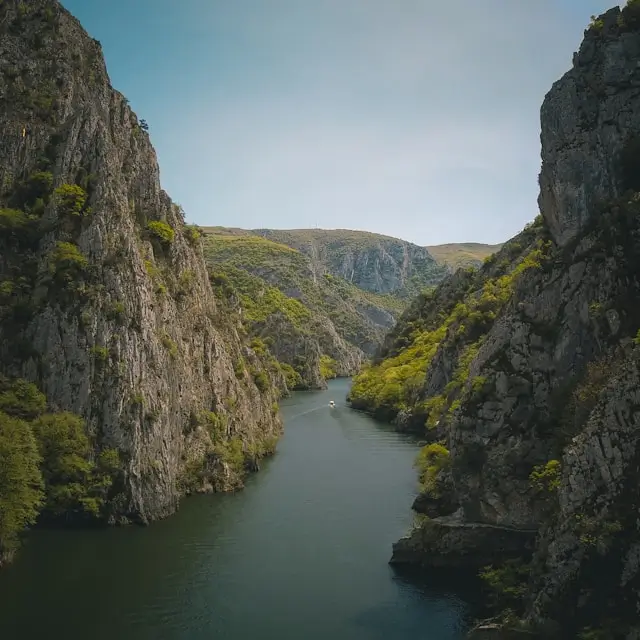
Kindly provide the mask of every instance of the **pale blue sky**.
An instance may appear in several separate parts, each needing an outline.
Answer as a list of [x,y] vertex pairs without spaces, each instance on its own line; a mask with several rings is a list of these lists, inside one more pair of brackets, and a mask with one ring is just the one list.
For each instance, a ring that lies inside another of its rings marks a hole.
[[313,227],[362,229],[396,236],[421,244],[470,241],[495,243],[509,238],[537,214],[537,178],[540,162],[538,109],[547,90],[569,67],[591,14],[602,12],[615,3],[588,0],[63,0],[92,36],[101,40],[113,85],[128,97],[137,114],[148,121],[152,141],[158,153],[163,186],[184,208],[190,221],[203,225],[287,228]]

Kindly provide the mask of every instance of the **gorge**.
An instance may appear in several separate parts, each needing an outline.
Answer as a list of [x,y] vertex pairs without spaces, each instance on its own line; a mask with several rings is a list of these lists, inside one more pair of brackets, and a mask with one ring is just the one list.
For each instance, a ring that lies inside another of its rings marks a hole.
[[[106,557],[111,550],[131,559],[143,554],[141,586],[128,592],[125,623],[150,637],[164,626],[180,638],[265,631],[284,638],[287,610],[299,635],[320,637],[414,637],[431,624],[436,638],[459,639],[479,609],[456,575],[479,575],[490,592],[491,617],[471,631],[474,638],[524,637],[640,640],[639,444],[640,272],[640,0],[593,18],[570,70],[552,86],[542,105],[539,215],[517,236],[500,245],[461,244],[424,247],[378,234],[347,230],[196,227],[162,189],[148,127],[110,83],[100,46],[56,0],[5,0],[0,7],[0,566],[0,600],[12,603],[0,616],[0,630],[39,638],[52,623],[62,630],[75,613],[66,607],[44,619],[29,619],[28,583],[40,584],[43,601],[55,594],[56,576],[78,558]],[[151,523],[174,513],[186,495],[213,492],[226,495],[193,499],[184,512],[185,530],[167,520],[147,530],[101,526]],[[137,573],[126,564],[96,563],[107,584]],[[130,632],[96,613],[95,638]],[[165,592],[152,568],[154,534],[169,582]],[[82,637],[93,620],[79,614],[73,637]],[[64,559],[52,575],[43,575],[43,566],[58,553]],[[265,546],[270,574],[254,576]],[[119,599],[112,587],[84,603]],[[34,545],[17,552],[29,527],[55,529],[29,532]],[[85,574],[68,588],[82,602]],[[322,546],[322,561],[314,561],[305,544]],[[443,569],[454,587],[433,586]],[[322,619],[316,603],[323,597],[330,614]],[[272,461],[283,433],[283,416],[290,432]],[[420,492],[414,496],[416,454]],[[230,614],[225,627],[215,606]],[[319,583],[302,591],[304,578]],[[181,534],[204,526],[183,542]]]

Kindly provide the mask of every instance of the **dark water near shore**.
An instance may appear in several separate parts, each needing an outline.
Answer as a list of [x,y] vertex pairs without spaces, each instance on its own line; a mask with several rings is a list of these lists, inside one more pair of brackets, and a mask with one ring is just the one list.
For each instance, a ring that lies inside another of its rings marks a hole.
[[[462,636],[467,607],[459,597],[440,587],[399,576],[388,564],[392,543],[411,526],[411,506],[417,477],[411,466],[418,448],[415,441],[348,409],[343,402],[350,381],[335,381],[327,392],[297,394],[281,403],[287,431],[274,457],[237,494],[194,497],[186,500],[177,515],[149,527],[90,531],[34,531],[13,566],[0,573],[0,639],[5,640],[202,640],[206,639],[315,640],[459,640]],[[338,406],[331,410],[326,404],[333,398]]]

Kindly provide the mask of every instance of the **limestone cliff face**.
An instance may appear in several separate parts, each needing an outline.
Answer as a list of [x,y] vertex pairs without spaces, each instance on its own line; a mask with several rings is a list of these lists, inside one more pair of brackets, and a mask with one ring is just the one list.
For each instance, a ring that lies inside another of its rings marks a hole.
[[[111,87],[98,42],[89,37],[75,18],[53,0],[5,1],[0,6],[0,162],[1,206],[25,212],[29,219],[13,224],[7,213],[0,241],[0,369],[36,382],[55,406],[82,415],[98,447],[116,447],[124,462],[119,510],[123,514],[145,521],[172,513],[185,490],[200,488],[230,488],[241,483],[241,472],[223,455],[229,442],[241,442],[246,455],[266,452],[282,426],[273,408],[276,398],[270,384],[258,389],[255,381],[265,370],[260,359],[239,336],[235,322],[221,313],[210,286],[197,235],[184,226],[183,213],[160,188],[158,164],[145,127],[131,110],[125,98]],[[214,416],[218,431],[213,435],[205,416]]]
[[[401,320],[381,353],[386,367],[365,372],[354,381],[353,402],[370,409],[388,408],[397,420],[425,422],[432,446],[422,476],[424,492],[413,507],[425,516],[394,548],[393,562],[477,567],[516,559],[529,566],[517,607],[522,623],[543,631],[541,636],[568,638],[596,628],[611,635],[583,637],[637,638],[640,601],[638,446],[638,330],[640,326],[640,174],[636,144],[640,131],[637,85],[640,81],[640,11],[635,1],[622,11],[614,9],[592,23],[571,71],[550,90],[542,109],[541,218],[502,248],[478,273],[469,272],[466,284],[448,281]],[[425,363],[421,371],[410,371],[412,361]]]
[[447,275],[447,268],[437,263],[426,248],[391,237],[366,232],[343,230],[291,230],[285,231],[261,229],[254,232],[272,240],[294,247],[309,256],[316,277],[320,278],[326,273],[338,276],[364,290],[382,294],[394,293],[407,297],[418,293],[424,288],[438,284]]
[[[638,512],[640,506],[638,485],[640,465],[640,355],[637,348],[621,354],[619,363],[599,396],[599,400],[582,431],[564,451],[562,476],[558,494],[558,511],[554,520],[541,536],[534,561],[537,571],[529,614],[533,622],[542,623],[549,619],[563,619],[568,614],[588,619],[586,608],[594,605],[594,599],[604,593],[615,599],[615,603],[609,610],[610,615],[625,620],[637,620],[640,602],[640,524]],[[628,637],[636,637],[640,629],[628,628]]]

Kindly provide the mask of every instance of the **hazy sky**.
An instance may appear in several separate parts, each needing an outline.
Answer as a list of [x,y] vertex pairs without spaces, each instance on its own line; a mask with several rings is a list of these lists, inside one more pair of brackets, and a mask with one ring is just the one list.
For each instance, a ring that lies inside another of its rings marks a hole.
[[537,214],[537,178],[540,162],[538,109],[547,90],[569,67],[591,14],[602,12],[615,3],[589,0],[63,0],[94,38],[101,40],[113,85],[127,96],[139,117],[146,119],[159,157],[163,186],[184,208],[190,221],[203,225],[288,228],[310,227],[363,229],[396,236],[421,244],[469,241],[497,243],[510,237]]

